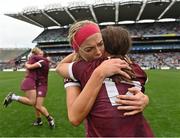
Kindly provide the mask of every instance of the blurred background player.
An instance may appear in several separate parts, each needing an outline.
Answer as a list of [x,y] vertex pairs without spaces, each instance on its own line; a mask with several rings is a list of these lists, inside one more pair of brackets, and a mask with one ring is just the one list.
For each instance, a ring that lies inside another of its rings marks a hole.
[[48,111],[46,107],[42,104],[44,104],[44,98],[46,97],[48,88],[48,82],[49,66],[50,60],[47,54],[48,53],[43,52],[43,59],[41,56],[41,59],[37,62],[33,64],[31,63],[26,63],[25,65],[28,70],[31,70],[36,69],[36,73],[37,77],[36,82],[37,89],[36,87],[37,94],[35,107],[36,109],[36,118],[37,118],[33,124],[39,126],[37,125],[42,125],[41,114],[43,114],[47,119],[50,127],[53,128],[55,127],[55,122],[52,116],[50,116]]
[[[7,95],[4,101],[4,106],[6,107],[13,101],[17,101],[20,103],[32,106],[34,106],[36,110],[36,116],[37,118],[33,125],[42,125],[43,122],[41,120],[41,114],[43,114],[47,119],[50,127],[54,129],[55,125],[53,117],[49,115],[49,114],[46,108],[43,106],[44,98],[45,97],[47,92],[48,78],[49,66],[49,62],[42,50],[38,49],[40,48],[35,48],[33,49],[32,50],[32,55],[29,59],[29,60],[25,65],[27,72],[25,78],[22,82],[21,86],[21,90],[22,90],[25,92],[27,96],[26,97],[18,96],[14,93],[12,93],[12,92]],[[32,102],[28,102],[28,100],[30,101]]]

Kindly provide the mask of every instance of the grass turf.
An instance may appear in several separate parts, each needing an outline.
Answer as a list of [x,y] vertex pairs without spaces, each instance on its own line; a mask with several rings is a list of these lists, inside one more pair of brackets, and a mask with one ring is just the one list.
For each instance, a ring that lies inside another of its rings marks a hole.
[[[49,77],[49,88],[48,95],[45,101],[45,105],[50,113],[55,118],[56,124],[56,128],[52,130],[48,126],[48,124],[45,118],[43,118],[44,126],[36,127],[32,126],[32,122],[33,122],[35,118],[34,111],[32,107],[25,106],[15,102],[8,107],[7,109],[0,106],[0,137],[63,137],[85,137],[83,124],[78,127],[73,127],[69,122],[67,116],[66,102],[65,93],[63,85],[63,80],[54,72],[50,72]],[[180,106],[179,101],[180,97],[180,93],[178,89],[180,88],[179,84],[180,76],[178,70],[150,70],[146,72],[148,73],[149,81],[146,86],[146,94],[149,96],[150,100],[149,106],[146,108],[144,113],[150,124],[154,132],[156,137],[180,137],[180,119],[179,112]],[[25,95],[20,91],[19,86],[24,75],[24,72],[0,72],[0,100],[1,102],[9,91],[15,91],[19,95]]]

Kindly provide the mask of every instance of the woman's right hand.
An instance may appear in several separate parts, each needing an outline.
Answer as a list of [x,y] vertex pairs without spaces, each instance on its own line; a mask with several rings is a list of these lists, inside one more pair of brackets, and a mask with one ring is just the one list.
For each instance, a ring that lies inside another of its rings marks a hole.
[[133,95],[130,96],[126,95],[119,95],[118,94],[116,103],[121,104],[121,106],[118,106],[117,109],[120,110],[125,111],[124,115],[127,116],[135,115],[136,114],[141,112],[145,109],[149,102],[149,97],[143,93],[138,89],[135,87],[131,87],[133,88],[129,88],[128,91],[132,93]]
[[104,78],[117,74],[123,75],[124,76],[130,79],[130,76],[125,72],[120,69],[126,68],[127,69],[131,69],[127,62],[118,58],[112,58],[114,59],[109,59],[102,62],[96,69],[98,71],[99,71]]

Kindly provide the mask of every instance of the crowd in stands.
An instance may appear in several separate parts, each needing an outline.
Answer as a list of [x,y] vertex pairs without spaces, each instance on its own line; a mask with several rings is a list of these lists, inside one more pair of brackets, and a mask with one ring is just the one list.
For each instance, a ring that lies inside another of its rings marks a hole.
[[167,68],[165,67],[173,68],[180,67],[180,52],[169,52],[165,53],[145,53],[131,54],[129,55],[133,61],[134,61],[140,65],[140,66],[144,68],[154,69],[158,69]]
[[5,61],[3,62],[8,62],[8,61],[13,59],[22,54],[28,50],[27,48],[1,48],[0,51],[0,62]]
[[62,60],[65,56],[55,56],[51,57],[52,60],[56,63]]
[[[166,53],[143,53],[129,54],[129,56],[134,62],[138,63],[141,67],[145,68],[154,69],[160,69],[164,67],[174,68],[179,67],[180,67],[180,52],[168,52]],[[51,56],[51,60],[53,61],[53,63],[59,64],[57,63],[62,60],[65,56],[54,56],[52,58]]]
[[67,41],[67,37],[68,29],[66,28],[61,28],[59,29],[47,29],[42,32],[38,37],[33,40],[33,42],[54,42]]
[[[129,33],[133,36],[151,35],[159,35],[176,34],[180,34],[180,23],[178,22],[167,22],[165,23],[153,23],[139,24],[121,25],[126,28],[131,32]],[[67,41],[67,38],[68,28],[62,28],[58,29],[47,29],[42,32],[38,37],[34,39],[34,42],[56,42]]]
[[[156,69],[169,68],[173,69],[174,68],[179,68],[180,66],[180,52],[169,52],[163,53],[159,52],[161,53],[139,53],[129,54],[129,57],[135,62],[139,64],[142,68],[147,69]],[[13,70],[16,70],[24,68],[25,61],[21,62],[22,61],[18,62],[20,63],[8,62],[5,64],[1,64],[0,62],[0,70],[4,69],[13,68]],[[66,56],[52,56],[51,58],[50,56],[51,62],[51,68],[56,68],[57,65],[59,61],[60,61]]]
[[[58,55],[59,53],[59,56],[51,56],[52,63],[51,64],[51,68],[55,68],[58,62],[62,60],[65,57],[61,55],[63,54],[72,52],[72,48],[71,50],[67,42],[67,38],[68,28],[60,28],[58,29],[47,29],[42,32],[38,37],[34,39],[34,42],[36,42],[40,45],[37,45],[44,50],[52,55]],[[180,52],[170,52],[164,53],[160,52],[158,53],[142,53],[130,54],[130,57],[142,67],[144,68],[157,69],[166,67],[173,68],[180,68]],[[166,23],[168,22],[164,23],[152,23],[140,24],[122,25],[124,26],[129,30],[131,35],[133,36],[152,35],[171,35],[173,34],[180,35],[180,22],[172,22]],[[25,61],[20,61],[19,63],[15,62],[12,62],[14,58],[20,55],[24,52],[28,50],[26,49],[0,49],[0,70],[4,69],[11,68],[17,69],[24,68],[24,65]],[[166,45],[162,44],[163,45],[164,45],[162,49],[166,47],[166,48],[173,49],[173,45],[167,43]],[[66,40],[66,44],[65,42],[61,43],[53,43],[56,42],[61,42]],[[152,42],[152,48],[153,46],[158,48]],[[175,44],[179,46],[179,42]],[[162,45],[157,45],[160,46]]]
[[130,32],[131,35],[134,36],[151,35],[160,35],[175,34],[180,34],[180,23],[178,22],[171,22],[167,23],[153,23],[149,24],[151,23],[141,24],[134,24],[125,26]]

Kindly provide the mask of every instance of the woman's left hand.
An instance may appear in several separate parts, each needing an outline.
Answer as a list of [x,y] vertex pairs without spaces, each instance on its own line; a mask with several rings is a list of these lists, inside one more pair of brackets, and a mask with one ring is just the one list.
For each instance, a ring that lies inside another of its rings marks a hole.
[[124,113],[124,116],[128,116],[137,114],[138,113],[143,111],[148,104],[149,103],[149,99],[147,95],[143,94],[138,88],[134,87],[130,88],[127,90],[135,95],[119,95],[117,96],[118,100],[117,99],[116,103],[121,104],[123,105],[121,105],[116,108],[119,110],[124,110],[128,111]]

